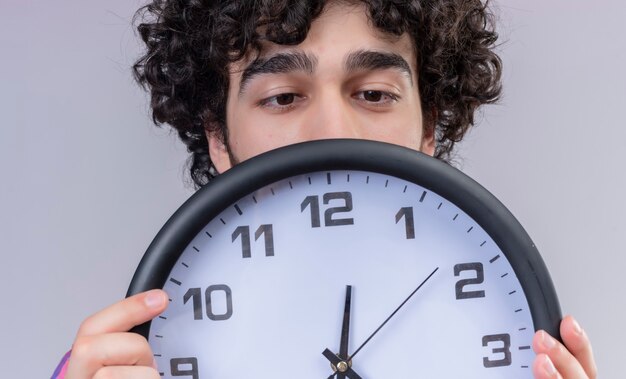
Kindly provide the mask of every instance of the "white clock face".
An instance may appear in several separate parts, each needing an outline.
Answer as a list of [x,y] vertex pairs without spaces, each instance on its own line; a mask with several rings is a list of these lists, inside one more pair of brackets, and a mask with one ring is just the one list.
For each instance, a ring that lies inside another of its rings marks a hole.
[[164,287],[172,300],[168,309],[152,322],[148,337],[163,378],[326,378],[334,374],[329,361],[322,353],[326,348],[338,355],[347,287],[351,286],[350,319],[348,354],[352,354],[433,271],[430,278],[352,359],[352,370],[363,378],[531,378],[533,321],[523,289],[505,255],[481,227],[456,206],[435,193],[399,178],[361,171],[326,171],[288,178],[254,192],[228,207],[196,236],[176,262]]

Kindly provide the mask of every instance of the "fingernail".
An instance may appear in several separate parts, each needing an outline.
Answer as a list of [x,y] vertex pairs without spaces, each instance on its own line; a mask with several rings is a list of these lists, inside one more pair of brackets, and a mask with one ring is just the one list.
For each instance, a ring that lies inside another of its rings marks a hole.
[[579,335],[582,335],[583,332],[582,329],[576,320],[572,318],[572,324],[574,332]]
[[152,292],[148,292],[144,300],[145,303],[148,308],[156,309],[161,307],[164,301],[163,295],[158,291],[150,291]]
[[544,331],[542,331],[541,338],[541,342],[544,347],[544,348],[548,349],[548,350],[553,348],[556,344],[556,340],[547,333]]
[[154,369],[158,370],[158,366],[155,358],[153,358],[153,362],[152,364]]
[[545,373],[549,376],[554,376],[556,373],[556,369],[552,362],[551,362],[550,358],[546,356],[545,358],[542,366]]

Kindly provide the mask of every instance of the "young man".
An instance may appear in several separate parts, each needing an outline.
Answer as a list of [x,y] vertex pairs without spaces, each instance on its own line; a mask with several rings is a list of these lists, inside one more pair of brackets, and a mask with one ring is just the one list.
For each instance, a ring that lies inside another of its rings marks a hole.
[[[395,143],[445,159],[473,122],[473,113],[479,105],[495,101],[499,95],[500,60],[492,51],[496,36],[489,28],[489,14],[479,0],[365,1],[291,2],[276,0],[251,2],[241,1],[204,2],[164,1],[158,0],[146,8],[154,19],[138,28],[149,50],[134,68],[139,82],[151,88],[154,121],[175,127],[192,154],[191,176],[198,187],[239,162],[274,148],[302,141],[330,138],[361,138]],[[158,378],[150,348],[143,337],[127,332],[131,328],[155,317],[167,307],[167,295],[157,289],[121,301],[92,316],[81,325],[69,358],[57,378]],[[542,331],[536,334],[533,347],[538,354],[533,369],[536,378],[595,378],[595,366],[588,339],[573,318],[565,317],[560,331],[568,349]]]

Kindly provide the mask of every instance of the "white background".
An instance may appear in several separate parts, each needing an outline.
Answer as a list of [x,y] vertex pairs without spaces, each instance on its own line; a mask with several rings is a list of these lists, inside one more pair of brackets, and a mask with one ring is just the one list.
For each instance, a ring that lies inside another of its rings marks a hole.
[[[131,22],[138,1],[112,0],[99,2],[0,0],[0,223],[2,294],[0,313],[0,364],[4,377],[34,378],[49,377],[57,362],[71,344],[78,325],[89,314],[123,297],[137,262],[159,227],[192,191],[183,184],[185,151],[171,132],[151,126],[147,98],[133,82],[129,68],[140,50]],[[626,259],[622,237],[626,229],[626,179],[624,173],[626,131],[622,114],[626,106],[626,45],[622,37],[626,3],[616,0],[587,1],[575,0],[502,0],[497,2],[504,68],[505,95],[499,105],[487,107],[476,128],[459,150],[458,166],[488,188],[510,208],[536,242],[552,274],[565,314],[575,314],[592,339],[602,378],[617,378],[622,371],[626,331],[621,320],[626,312],[624,274]]]

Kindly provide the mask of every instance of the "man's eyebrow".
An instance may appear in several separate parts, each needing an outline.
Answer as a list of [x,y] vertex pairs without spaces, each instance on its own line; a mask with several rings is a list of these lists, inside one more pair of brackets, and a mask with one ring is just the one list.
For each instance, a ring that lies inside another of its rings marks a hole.
[[396,69],[406,74],[413,85],[413,76],[408,62],[400,55],[395,53],[366,50],[359,50],[349,54],[345,61],[344,67],[347,72],[379,70],[384,69]]
[[301,51],[294,51],[287,53],[280,53],[267,58],[259,58],[250,63],[243,71],[239,91],[239,96],[243,93],[246,87],[252,79],[256,76],[264,74],[282,74],[300,71],[309,74],[313,73],[317,64],[316,57],[308,55]]

